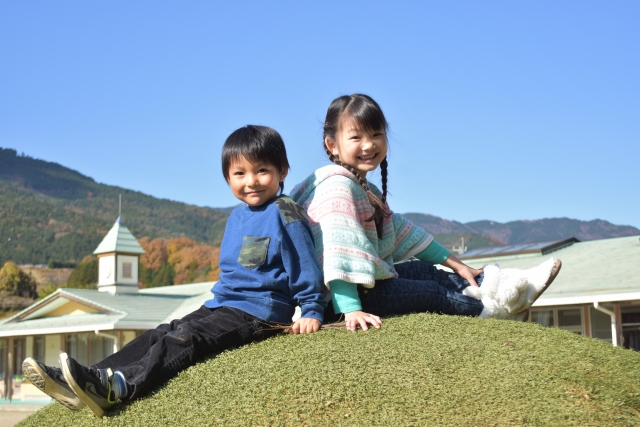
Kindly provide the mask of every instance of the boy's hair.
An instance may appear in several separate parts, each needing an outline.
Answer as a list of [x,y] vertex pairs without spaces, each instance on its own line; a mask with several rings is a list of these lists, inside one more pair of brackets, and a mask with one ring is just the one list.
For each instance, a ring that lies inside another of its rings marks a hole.
[[[229,181],[229,172],[231,163],[242,157],[253,163],[264,162],[268,163],[276,167],[280,173],[287,172],[290,168],[284,143],[279,133],[270,127],[254,125],[248,125],[234,131],[225,141],[222,151],[222,170],[225,180]],[[280,191],[282,192],[284,188],[284,183],[280,182]]]
[[381,172],[382,194],[381,200],[370,191],[366,178],[361,177],[355,168],[342,162],[337,155],[333,155],[325,145],[324,137],[334,141],[342,123],[343,117],[347,116],[351,118],[359,129],[366,131],[377,131],[381,130],[388,131],[388,123],[380,107],[375,100],[365,94],[354,94],[339,97],[333,100],[328,109],[323,129],[323,146],[331,161],[345,168],[354,174],[365,191],[374,210],[374,215],[365,221],[375,220],[378,236],[382,238],[382,220],[391,215],[384,206],[387,196],[387,186],[388,164],[386,156],[380,164]]

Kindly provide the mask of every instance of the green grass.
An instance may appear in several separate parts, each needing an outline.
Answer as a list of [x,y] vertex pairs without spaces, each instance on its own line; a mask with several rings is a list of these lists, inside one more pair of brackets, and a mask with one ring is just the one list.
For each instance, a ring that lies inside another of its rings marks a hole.
[[619,426],[640,425],[640,354],[565,331],[517,322],[422,314],[386,319],[381,330],[353,333],[342,330],[330,330],[306,336],[282,336],[224,353],[188,369],[147,397],[116,408],[103,419],[96,419],[88,409],[74,413],[56,403],[27,418],[18,426],[171,426],[175,425],[354,426],[420,426],[424,425],[497,426],[525,425],[548,426]]

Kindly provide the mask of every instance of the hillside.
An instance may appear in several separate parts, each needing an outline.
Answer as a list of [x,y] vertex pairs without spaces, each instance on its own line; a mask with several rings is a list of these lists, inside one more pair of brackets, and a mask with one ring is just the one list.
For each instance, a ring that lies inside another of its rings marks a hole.
[[[126,225],[138,239],[146,237],[150,239],[186,237],[201,243],[218,246],[231,208],[207,208],[153,197],[140,192],[95,182],[92,178],[58,164],[16,154],[16,150],[0,148],[0,265],[10,259],[19,264],[47,264],[50,260],[78,262],[95,249],[118,215],[118,195],[123,197],[123,217]],[[514,221],[503,224],[490,221],[477,221],[464,224],[421,213],[407,213],[407,218],[428,231],[441,243],[448,247],[459,246],[461,237],[465,237],[465,245],[470,249],[485,246],[555,240],[575,236],[582,240],[589,240],[640,234],[640,229],[628,226],[618,226],[602,220],[585,222],[566,218],[557,218],[528,221]]]
[[341,329],[300,336],[282,336],[227,352],[190,368],[150,395],[127,405],[116,406],[104,419],[97,419],[87,408],[74,413],[56,402],[24,420],[18,426],[172,426],[176,425],[275,426],[516,426],[640,426],[640,354],[555,328],[547,328],[528,323],[428,314],[414,314],[385,320],[382,329],[353,333]]
[[71,260],[79,261],[86,255],[92,252],[113,224],[118,214],[118,195],[123,195],[123,217],[128,228],[138,237],[161,238],[186,237],[201,242],[219,246],[228,214],[212,208],[200,207],[150,196],[139,192],[95,182],[92,178],[58,164],[17,155],[15,150],[0,148],[0,264],[10,259],[18,263],[45,264],[51,259],[62,261]]
[[487,220],[464,223],[446,220],[435,216],[418,213],[408,213],[403,215],[416,224],[433,234],[437,241],[448,247],[454,245],[459,246],[461,237],[465,237],[465,244],[469,250],[486,246],[544,242],[576,237],[583,241],[636,235],[640,235],[640,229],[630,226],[615,225],[603,220],[582,221],[568,218],[549,218],[537,220],[525,220],[502,223]]

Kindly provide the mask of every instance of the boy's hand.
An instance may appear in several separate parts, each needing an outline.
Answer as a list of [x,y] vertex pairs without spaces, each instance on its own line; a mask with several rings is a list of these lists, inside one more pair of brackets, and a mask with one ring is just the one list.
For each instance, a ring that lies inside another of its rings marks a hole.
[[300,318],[295,321],[291,328],[291,334],[303,334],[317,332],[321,326],[321,322],[316,319],[310,318]]
[[368,331],[368,324],[370,324],[376,328],[380,328],[382,322],[380,317],[358,310],[347,313],[345,313],[346,329],[350,331],[356,331],[359,324],[363,331]]

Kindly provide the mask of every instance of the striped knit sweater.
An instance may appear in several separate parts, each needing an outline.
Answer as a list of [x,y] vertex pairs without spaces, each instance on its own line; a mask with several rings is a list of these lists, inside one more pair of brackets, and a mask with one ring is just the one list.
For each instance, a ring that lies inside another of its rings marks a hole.
[[[426,249],[433,240],[432,236],[398,214],[393,214],[384,220],[382,238],[378,238],[374,222],[365,222],[374,212],[365,192],[354,175],[343,167],[335,165],[330,165],[319,169],[292,190],[290,197],[306,209],[312,229],[318,260],[324,275],[324,283],[328,285],[332,280],[341,280],[371,288],[375,285],[375,281],[398,277],[393,264],[411,257]],[[381,192],[373,185],[369,184],[372,192],[381,197]]]

